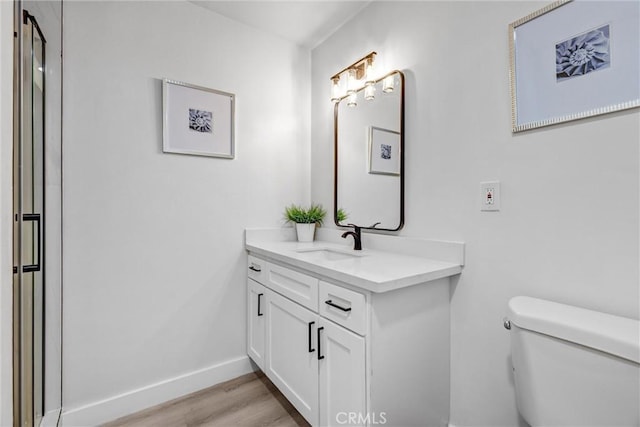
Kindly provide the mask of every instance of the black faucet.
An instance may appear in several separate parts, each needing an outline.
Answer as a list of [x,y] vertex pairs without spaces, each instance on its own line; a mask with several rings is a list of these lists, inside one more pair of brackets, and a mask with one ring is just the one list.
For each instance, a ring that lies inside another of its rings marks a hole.
[[341,238],[345,238],[350,235],[354,237],[354,250],[362,250],[361,233],[361,227],[358,226],[354,224],[349,224],[349,226],[351,226],[355,229],[352,231],[348,231],[342,234]]

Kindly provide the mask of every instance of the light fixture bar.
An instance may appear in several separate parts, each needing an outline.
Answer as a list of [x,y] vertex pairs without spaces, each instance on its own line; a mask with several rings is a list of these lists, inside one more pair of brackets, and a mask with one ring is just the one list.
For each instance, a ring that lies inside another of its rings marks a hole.
[[373,51],[365,56],[359,59],[350,65],[346,67],[331,77],[332,80],[340,77],[344,73],[350,69],[361,70],[356,74],[360,75],[356,78],[360,79],[364,74],[367,60],[369,59],[374,60],[377,52]]
[[[399,70],[394,70],[378,78],[373,80],[373,85],[377,84],[381,82],[382,82],[384,86],[384,80],[390,77],[393,77],[393,75],[400,72]],[[331,100],[335,102],[340,102],[345,99],[349,97],[350,95],[344,93],[336,100]],[[389,78],[388,83],[389,83],[393,82],[394,86],[389,90],[385,93],[393,92],[393,91],[395,87],[395,81]],[[364,88],[366,92],[366,88],[366,85]]]

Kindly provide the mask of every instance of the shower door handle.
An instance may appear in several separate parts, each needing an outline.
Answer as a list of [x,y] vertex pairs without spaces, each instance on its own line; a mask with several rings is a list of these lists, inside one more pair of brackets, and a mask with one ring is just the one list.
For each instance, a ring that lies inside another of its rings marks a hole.
[[23,265],[23,272],[36,272],[41,270],[41,233],[41,214],[23,214],[23,222],[35,222],[37,227],[37,232],[36,230],[37,238],[37,248],[36,252],[37,256],[37,261],[35,264],[27,265]]

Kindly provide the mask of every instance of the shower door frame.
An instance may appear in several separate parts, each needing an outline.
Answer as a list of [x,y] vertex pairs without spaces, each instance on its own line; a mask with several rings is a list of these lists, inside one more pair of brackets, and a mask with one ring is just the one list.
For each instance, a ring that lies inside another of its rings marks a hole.
[[[45,237],[45,160],[46,48],[46,40],[35,18],[22,8],[22,2],[15,0],[14,64],[14,136],[13,159],[13,217],[14,221],[13,234],[13,382],[13,409],[15,426],[38,426],[44,414],[44,301],[45,279],[44,273]],[[36,31],[41,43],[41,98],[40,139],[36,142],[40,145],[41,169],[37,173],[39,179],[36,183],[34,167],[36,155],[35,140],[34,79],[34,38]],[[30,161],[32,203],[31,209],[25,209],[25,161]],[[36,232],[32,226],[30,243],[31,261],[26,266],[24,236],[28,234],[23,226],[28,222],[34,223]],[[42,186],[39,196],[40,214],[35,213],[35,197],[37,186]],[[31,56],[30,69],[24,64],[27,53]],[[25,145],[31,143],[30,151],[25,156]],[[30,123],[31,127],[29,132],[24,131]],[[37,282],[41,283],[38,297]],[[27,106],[29,110],[29,116],[25,118]],[[26,85],[30,85],[28,95]]]

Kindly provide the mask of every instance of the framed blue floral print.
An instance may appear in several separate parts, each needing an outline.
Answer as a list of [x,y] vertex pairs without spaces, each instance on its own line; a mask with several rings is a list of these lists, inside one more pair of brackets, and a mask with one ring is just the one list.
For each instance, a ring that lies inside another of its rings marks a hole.
[[512,131],[517,132],[636,107],[640,107],[640,0],[609,1],[561,0],[553,3],[509,25],[511,102],[512,106]]
[[234,94],[167,79],[163,79],[163,152],[227,158],[234,159]]

